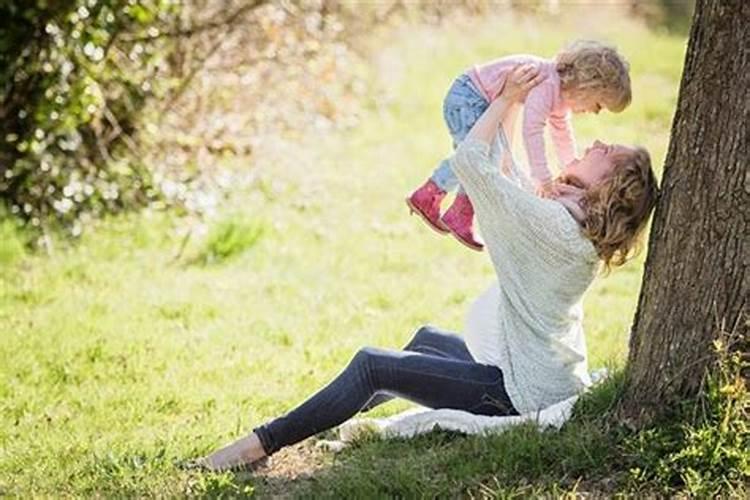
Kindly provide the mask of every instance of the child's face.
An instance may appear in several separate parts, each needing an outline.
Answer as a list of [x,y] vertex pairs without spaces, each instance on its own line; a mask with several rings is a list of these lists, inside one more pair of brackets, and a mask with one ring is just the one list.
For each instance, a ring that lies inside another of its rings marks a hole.
[[598,114],[604,107],[602,97],[596,94],[581,92],[573,92],[567,99],[569,107],[573,113],[591,113]]

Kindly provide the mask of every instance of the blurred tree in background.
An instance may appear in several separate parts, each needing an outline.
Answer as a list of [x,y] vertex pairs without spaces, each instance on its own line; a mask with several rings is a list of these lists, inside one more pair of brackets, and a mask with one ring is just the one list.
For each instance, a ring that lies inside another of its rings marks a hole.
[[659,0],[653,1],[633,0],[631,3],[631,12],[635,15],[642,18],[650,25],[654,27],[662,27],[672,31],[685,32],[689,31],[692,15],[695,9],[695,0]]
[[[499,4],[485,0],[433,1],[386,0],[372,3],[311,0],[0,0],[0,199],[6,210],[41,231],[61,225],[77,236],[88,223],[102,215],[146,206],[178,208],[180,213],[209,214],[227,187],[239,184],[248,172],[230,171],[219,160],[226,156],[251,157],[259,142],[289,129],[350,127],[356,124],[369,86],[356,45],[378,27],[397,19],[435,21],[460,9],[479,14],[493,8],[529,10],[531,5],[512,1]],[[648,13],[635,1],[632,12],[650,16],[676,7],[667,1],[649,5]],[[535,3],[532,10],[556,11],[559,1]]]
[[356,122],[356,104],[367,86],[351,69],[357,59],[346,40],[396,13],[415,11],[434,15],[456,6],[448,2],[427,2],[413,6],[398,1],[364,5],[320,1],[272,2],[261,0],[0,0],[0,198],[10,212],[38,229],[62,224],[77,236],[86,223],[104,214],[148,205],[181,207],[190,212],[210,211],[222,186],[234,184],[227,173],[214,168],[216,155],[250,154],[261,133],[313,121],[319,127],[350,126]]
[[173,49],[174,41],[158,35],[178,26],[180,6],[172,0],[108,0],[20,1],[4,0],[0,5],[3,27],[0,31],[0,141],[0,194],[12,211],[38,226],[52,217],[69,224],[75,233],[80,232],[79,218],[141,205],[154,197],[152,174],[139,158],[135,133],[141,115],[150,98],[164,96],[174,84],[169,77],[167,58]]

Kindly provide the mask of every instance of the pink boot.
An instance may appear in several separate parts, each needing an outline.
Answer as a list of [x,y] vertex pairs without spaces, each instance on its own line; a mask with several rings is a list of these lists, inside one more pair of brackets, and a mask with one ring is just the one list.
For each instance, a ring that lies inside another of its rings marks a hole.
[[420,187],[407,198],[406,202],[412,213],[417,213],[433,229],[439,233],[443,234],[447,234],[448,230],[443,224],[440,219],[440,206],[441,202],[447,193],[438,187],[432,180],[429,180]]
[[441,218],[443,223],[453,235],[457,239],[466,246],[477,251],[482,251],[484,246],[480,239],[474,234],[473,225],[474,211],[471,202],[466,194],[458,194],[455,199],[452,205]]

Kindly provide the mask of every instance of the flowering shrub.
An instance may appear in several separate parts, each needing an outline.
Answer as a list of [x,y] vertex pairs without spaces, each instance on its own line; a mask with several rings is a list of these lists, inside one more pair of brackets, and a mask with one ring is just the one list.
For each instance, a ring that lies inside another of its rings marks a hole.
[[[146,206],[178,206],[191,213],[210,211],[226,186],[237,184],[217,160],[230,154],[251,158],[255,144],[267,135],[291,128],[337,128],[355,125],[369,83],[352,42],[390,18],[437,17],[457,6],[452,2],[421,2],[385,1],[368,5],[316,0],[293,2],[246,0],[2,0],[0,10],[5,25],[0,32],[0,197],[9,211],[39,229],[60,224],[78,236],[87,222],[103,214]],[[468,4],[482,6],[479,0]]]
[[157,36],[175,22],[180,7],[171,0],[71,0],[59,2],[36,1],[3,2],[0,12],[6,25],[0,32],[0,98],[0,195],[9,205],[11,210],[37,226],[52,218],[68,223],[75,234],[80,232],[79,218],[145,203],[150,196],[151,174],[137,158],[138,146],[134,138],[137,119],[149,100],[169,88],[165,58],[172,42]]

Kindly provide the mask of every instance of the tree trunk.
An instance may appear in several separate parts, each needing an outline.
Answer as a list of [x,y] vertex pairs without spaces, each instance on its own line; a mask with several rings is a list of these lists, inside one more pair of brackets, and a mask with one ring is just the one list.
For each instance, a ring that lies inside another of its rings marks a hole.
[[634,423],[643,423],[672,409],[677,401],[698,395],[705,372],[712,366],[712,342],[724,332],[733,332],[738,342],[734,347],[747,351],[749,278],[750,176],[748,169],[750,142],[748,127],[750,118],[750,2],[745,0],[700,0],[696,5],[662,183],[662,193],[654,215],[642,288],[632,330],[622,415]]

